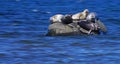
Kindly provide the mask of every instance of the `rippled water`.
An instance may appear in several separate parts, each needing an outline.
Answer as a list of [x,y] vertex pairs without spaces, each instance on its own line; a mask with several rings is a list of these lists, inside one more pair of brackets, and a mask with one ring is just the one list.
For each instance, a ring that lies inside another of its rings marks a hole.
[[[120,1],[118,0],[50,0],[0,0],[0,64],[119,64],[120,62],[120,5],[119,7]],[[81,11],[87,8],[92,12],[96,12],[102,21],[107,27],[109,32],[105,35],[91,36],[60,36],[52,37],[44,36],[47,32],[49,24],[49,17],[55,14],[73,14]]]

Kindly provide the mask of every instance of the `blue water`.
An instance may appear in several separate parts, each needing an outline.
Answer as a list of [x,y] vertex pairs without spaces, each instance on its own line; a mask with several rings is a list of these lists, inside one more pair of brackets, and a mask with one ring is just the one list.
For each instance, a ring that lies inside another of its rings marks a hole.
[[[119,64],[120,62],[120,1],[118,0],[0,0],[0,64]],[[72,14],[83,11],[84,9],[88,9],[92,12],[96,12],[98,16],[107,27],[109,32],[105,35],[87,36],[55,36],[57,37],[44,36],[47,32],[49,24],[50,24],[49,19],[50,16],[57,14]]]

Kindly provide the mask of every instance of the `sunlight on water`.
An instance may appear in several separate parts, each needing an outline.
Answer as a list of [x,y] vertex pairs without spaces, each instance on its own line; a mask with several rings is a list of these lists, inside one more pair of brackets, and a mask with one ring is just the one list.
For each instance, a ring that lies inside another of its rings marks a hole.
[[40,10],[35,9],[31,10],[34,12],[38,12]]

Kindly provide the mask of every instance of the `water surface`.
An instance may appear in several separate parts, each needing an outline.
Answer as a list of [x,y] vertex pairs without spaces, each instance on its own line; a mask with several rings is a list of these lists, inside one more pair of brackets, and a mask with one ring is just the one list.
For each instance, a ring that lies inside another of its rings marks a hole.
[[[0,3],[0,54],[0,64],[94,64],[119,64],[120,62],[120,5],[119,7],[120,1],[118,0],[51,0],[53,1],[47,0],[1,0]],[[86,36],[55,36],[57,37],[44,36],[47,32],[49,24],[50,24],[49,19],[52,15],[59,14],[72,14],[83,11],[84,9],[88,9],[92,12],[96,12],[97,14],[105,25],[106,25],[108,29],[108,33],[106,35]]]

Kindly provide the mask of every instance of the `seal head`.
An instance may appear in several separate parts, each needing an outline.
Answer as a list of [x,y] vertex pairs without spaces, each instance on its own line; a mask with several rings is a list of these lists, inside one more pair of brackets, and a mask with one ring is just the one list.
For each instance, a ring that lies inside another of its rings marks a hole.
[[50,23],[53,24],[53,23],[62,22],[61,19],[65,16],[61,14],[57,14],[51,17],[50,18]]
[[96,14],[92,12],[93,13],[88,14],[88,16],[86,18],[87,21],[93,22],[96,23],[94,22],[98,19],[97,18]]
[[62,16],[62,20],[61,18],[63,24],[69,24],[73,22],[72,15],[67,14],[67,16],[66,14],[63,18]]

